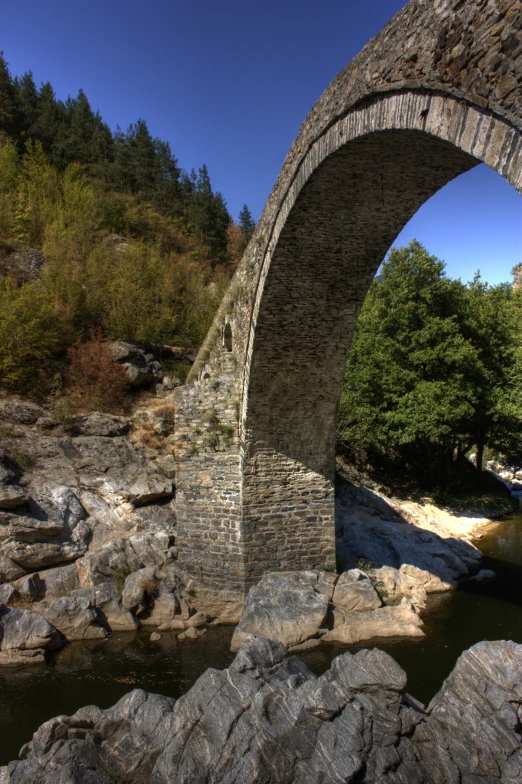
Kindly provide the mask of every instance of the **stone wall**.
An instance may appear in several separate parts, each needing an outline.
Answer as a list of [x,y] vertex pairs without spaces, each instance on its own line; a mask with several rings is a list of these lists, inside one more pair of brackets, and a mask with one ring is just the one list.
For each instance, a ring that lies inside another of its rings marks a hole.
[[[502,0],[472,3],[455,0],[412,0],[331,84],[306,119],[290,151],[255,232],[195,364],[187,386],[178,391],[178,518],[184,534],[182,556],[191,572],[221,585],[247,586],[268,569],[333,565],[333,485],[336,416],[346,357],[357,316],[371,279],[395,237],[418,208],[447,182],[483,160],[522,191],[522,3]],[[226,423],[239,411],[234,438],[216,451],[184,446],[198,443],[193,424],[203,432],[206,412],[220,405]]]

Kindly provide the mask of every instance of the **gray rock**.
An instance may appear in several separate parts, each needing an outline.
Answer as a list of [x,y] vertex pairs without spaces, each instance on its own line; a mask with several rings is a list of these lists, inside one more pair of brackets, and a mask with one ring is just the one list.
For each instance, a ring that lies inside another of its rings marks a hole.
[[333,596],[333,603],[336,607],[340,607],[342,611],[367,611],[376,609],[382,606],[382,602],[370,579],[363,573],[360,570],[354,569],[341,574],[336,584]]
[[129,489],[126,494],[127,499],[136,506],[151,503],[151,502],[172,496],[173,492],[172,482],[159,474],[140,477],[134,482]]
[[43,724],[23,750],[24,759],[9,764],[9,784],[50,784],[73,781],[106,784],[107,778],[137,783],[206,782],[213,784],[334,784],[359,781],[369,784],[443,784],[483,782],[519,783],[522,754],[517,728],[522,699],[520,679],[522,647],[511,643],[479,643],[461,656],[454,670],[427,711],[406,693],[406,675],[391,657],[376,649],[336,657],[328,671],[318,678],[296,656],[289,656],[281,643],[255,637],[243,645],[228,670],[208,669],[179,701],[135,690],[124,697],[112,708],[102,711],[90,705],[70,717],[60,716]]
[[183,632],[178,636],[178,640],[184,641],[185,639],[194,640],[198,638],[198,633],[197,629],[193,627],[189,627]]
[[316,636],[325,618],[328,606],[328,597],[316,589],[318,577],[316,572],[290,572],[274,573],[262,578],[260,582],[250,589],[244,606],[239,625],[234,633],[231,649],[236,651],[249,636],[259,636],[277,640],[288,646],[292,646],[302,642],[311,637]]
[[39,417],[36,422],[37,427],[42,430],[48,430],[53,429],[55,425],[54,420],[49,416],[45,415]]
[[125,580],[122,598],[122,604],[124,608],[130,611],[140,612],[146,608],[147,598],[151,596],[155,591],[158,585],[158,580],[156,576],[156,571],[154,567],[145,567],[129,575]]
[[6,608],[0,612],[0,665],[18,665],[30,663],[42,663],[45,659],[45,651],[60,647],[61,643],[59,634],[42,615],[24,609],[14,608]]
[[467,581],[469,583],[480,583],[490,581],[497,577],[496,573],[492,570],[485,569],[481,570]]
[[60,519],[40,519],[33,517],[18,515],[9,515],[9,535],[18,541],[33,544],[32,543],[53,541],[64,529],[64,522]]
[[153,642],[159,641],[160,640],[162,636],[157,632],[153,632],[150,636],[150,640]]
[[404,597],[400,605],[382,607],[368,611],[353,611],[345,612],[341,606],[339,615],[334,614],[335,620],[334,629],[327,632],[322,639],[326,642],[341,642],[345,644],[352,644],[362,641],[391,637],[423,637],[422,623],[420,618],[411,602]]
[[48,608],[45,614],[46,619],[69,641],[87,639],[99,639],[107,636],[107,631],[97,624],[97,613],[89,598],[74,591],[70,596],[62,597],[55,599]]
[[30,425],[34,424],[43,413],[42,409],[37,405],[26,400],[17,398],[10,400],[0,400],[0,418],[6,419],[10,422],[15,422],[21,424]]
[[38,573],[33,573],[20,578],[14,582],[14,586],[18,594],[23,598],[33,601],[40,595],[43,593],[43,584]]
[[15,484],[9,485],[0,485],[0,509],[13,509],[27,503],[28,499],[27,493],[25,489]]
[[176,461],[173,454],[168,454],[164,455],[161,455],[155,460],[162,474],[168,478],[174,480],[176,473]]
[[94,604],[98,611],[104,624],[109,627],[111,631],[115,632],[126,631],[134,631],[140,626],[135,617],[127,610],[122,605],[117,587],[112,583],[106,582],[98,585],[92,591]]
[[139,347],[133,344],[123,341],[114,341],[108,344],[112,358],[116,361],[120,362],[132,359],[137,356],[143,353]]
[[11,542],[6,542],[3,546],[4,555],[26,570],[38,570],[44,567],[77,559],[82,553],[82,549],[71,543],[60,544],[50,543],[42,543],[30,544],[13,541]]
[[123,365],[126,371],[129,381],[132,386],[140,386],[144,384],[162,380],[163,376],[163,371],[159,362],[155,361],[153,356],[137,346],[123,341],[115,341],[109,345],[112,357]]
[[75,419],[75,431],[86,436],[93,436],[112,437],[121,436],[128,432],[129,426],[129,420],[125,417],[112,415],[100,412],[94,412],[87,415],[77,416]]
[[4,582],[15,580],[25,574],[26,570],[6,556],[4,553],[0,552],[0,584]]
[[75,564],[68,564],[41,571],[39,575],[42,585],[45,598],[55,598],[67,595],[76,589],[80,587],[77,570]]
[[199,628],[206,625],[209,620],[208,616],[205,613],[199,612],[193,616],[186,621],[187,627]]
[[[399,529],[394,523],[405,522],[385,498],[367,488],[356,486],[343,479],[339,484],[339,495],[336,505],[336,543],[337,555],[349,566],[356,566],[360,558],[370,561],[376,569],[386,566],[402,570],[403,567],[426,573],[434,583],[424,586],[428,593],[450,589],[480,563],[481,552],[469,542],[448,538],[444,539],[432,532],[417,530],[413,527],[408,533]],[[365,506],[375,518],[375,523],[366,521],[364,513]]]
[[90,491],[84,491],[80,496],[80,500],[83,507],[89,515],[96,519],[100,523],[109,527],[114,527],[118,525],[119,520],[114,514],[109,505],[97,494]]
[[5,583],[0,586],[0,609],[2,609],[9,604],[16,594],[16,589],[9,583]]
[[155,626],[159,626],[173,620],[176,615],[180,610],[180,604],[176,595],[169,586],[162,581],[159,585],[158,591],[154,598],[154,602],[150,617],[152,622]]
[[174,532],[176,525],[175,505],[174,500],[163,502],[159,504],[151,504],[139,507],[137,514],[141,521],[142,526],[149,531]]

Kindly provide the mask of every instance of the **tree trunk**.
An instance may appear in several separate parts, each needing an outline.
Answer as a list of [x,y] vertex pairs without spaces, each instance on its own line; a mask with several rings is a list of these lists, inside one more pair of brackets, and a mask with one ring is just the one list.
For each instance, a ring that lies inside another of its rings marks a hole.
[[483,440],[477,441],[476,458],[476,469],[478,473],[481,473],[482,471],[484,452],[484,444]]
[[429,486],[432,487],[434,484],[434,479],[433,458],[432,454],[431,445],[429,439],[425,438],[423,442],[424,449],[426,460],[427,478]]

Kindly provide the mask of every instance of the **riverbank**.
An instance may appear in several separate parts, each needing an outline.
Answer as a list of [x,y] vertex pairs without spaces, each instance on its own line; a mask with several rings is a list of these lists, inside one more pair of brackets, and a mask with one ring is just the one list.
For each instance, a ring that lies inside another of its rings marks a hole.
[[[56,715],[71,715],[85,704],[95,704],[105,710],[134,687],[179,699],[208,667],[221,669],[229,666],[234,657],[230,650],[234,626],[209,627],[205,637],[191,641],[178,642],[177,632],[161,632],[161,640],[152,643],[148,629],[113,635],[106,640],[73,642],[61,651],[51,655],[49,663],[20,669],[4,668],[0,669],[0,766],[15,758],[20,747],[30,739],[37,726]],[[299,651],[298,655],[317,676],[329,669],[334,658],[348,651],[354,653],[363,648],[376,647],[390,654],[407,673],[409,691],[427,705],[453,668],[460,653],[481,640],[510,639],[522,644],[522,515],[501,520],[492,530],[486,530],[480,544],[484,552],[483,567],[496,571],[497,579],[486,583],[467,582],[457,591],[429,595],[427,605],[422,617],[425,636],[421,638],[391,638],[351,645],[321,640],[316,648]]]

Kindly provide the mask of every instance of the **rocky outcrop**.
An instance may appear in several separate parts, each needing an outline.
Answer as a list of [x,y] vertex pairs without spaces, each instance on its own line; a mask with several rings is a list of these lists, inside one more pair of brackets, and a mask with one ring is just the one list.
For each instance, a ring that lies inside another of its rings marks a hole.
[[136,345],[122,341],[115,341],[109,345],[112,358],[122,364],[126,372],[131,385],[137,387],[150,383],[162,380],[164,374],[160,364],[152,354],[148,353]]
[[40,249],[11,246],[5,242],[0,242],[0,277],[7,277],[19,284],[35,280],[39,277],[42,268],[46,260],[44,253]]
[[[424,637],[419,611],[424,605],[417,606],[409,599],[395,592],[389,596],[373,573],[368,574],[360,569],[352,569],[340,575],[312,570],[300,572],[274,573],[265,577],[249,591],[239,623],[232,638],[231,649],[236,652],[242,643],[254,636],[278,640],[293,651],[319,643],[319,637],[328,642],[334,641],[351,644],[376,638],[395,637]],[[379,591],[386,596],[389,605],[384,604]]]
[[48,784],[59,781],[83,781],[95,784],[124,780],[130,784],[204,781],[213,784],[337,784],[345,782],[404,784],[450,784],[468,782],[516,784],[522,775],[520,736],[522,647],[511,642],[479,643],[464,654],[427,710],[406,693],[406,675],[390,656],[376,649],[338,656],[325,674],[317,678],[298,657],[290,656],[280,643],[254,637],[242,646],[228,671],[207,670],[179,701],[134,690],[107,711],[89,705],[70,717],[60,716],[43,724],[21,751],[19,760],[0,770],[1,784]]

